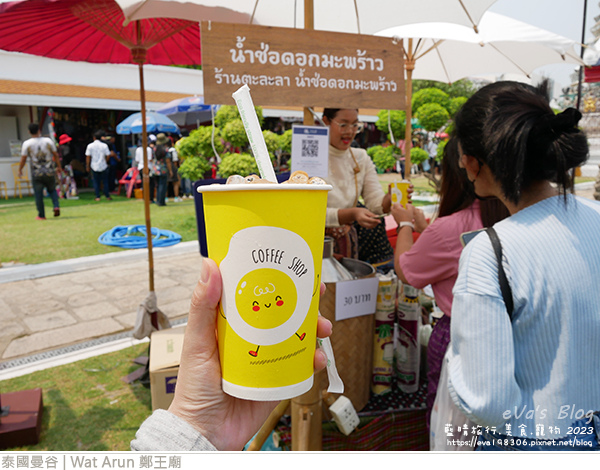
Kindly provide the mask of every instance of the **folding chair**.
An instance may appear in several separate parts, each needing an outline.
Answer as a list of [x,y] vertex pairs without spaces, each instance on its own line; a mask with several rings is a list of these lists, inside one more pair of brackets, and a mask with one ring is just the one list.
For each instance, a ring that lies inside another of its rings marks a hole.
[[0,197],[2,197],[2,193],[3,191],[4,195],[5,200],[8,200],[8,192],[6,182],[2,181],[0,181]]
[[30,193],[34,190],[30,179],[28,173],[28,167],[27,165],[23,167],[23,176],[19,178],[19,167],[20,163],[18,162],[11,164],[12,169],[15,183],[14,189],[14,193],[15,199],[18,191],[20,199],[22,196],[22,189],[24,189]]

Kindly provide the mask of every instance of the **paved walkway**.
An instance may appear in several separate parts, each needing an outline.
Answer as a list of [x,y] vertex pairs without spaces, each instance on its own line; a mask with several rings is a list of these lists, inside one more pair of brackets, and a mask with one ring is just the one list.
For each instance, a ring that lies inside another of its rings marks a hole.
[[[38,265],[0,268],[0,371],[37,359],[32,357],[44,352],[47,357],[51,351],[100,338],[123,336],[129,338],[136,319],[138,306],[149,293],[149,284],[147,250],[142,249]],[[187,242],[168,247],[154,249],[155,290],[159,307],[172,321],[184,320],[188,312],[191,295],[199,276],[201,258],[197,242]]]
[[[7,377],[6,372],[32,362],[51,361],[70,349],[92,349],[96,343],[122,341],[132,344],[131,331],[135,322],[138,306],[148,294],[148,269],[147,250],[143,249],[37,265],[0,268],[0,380]],[[185,322],[192,292],[199,277],[201,261],[198,244],[194,241],[154,250],[155,286],[159,307],[174,324]],[[577,194],[593,199],[593,183],[585,183],[577,187]]]

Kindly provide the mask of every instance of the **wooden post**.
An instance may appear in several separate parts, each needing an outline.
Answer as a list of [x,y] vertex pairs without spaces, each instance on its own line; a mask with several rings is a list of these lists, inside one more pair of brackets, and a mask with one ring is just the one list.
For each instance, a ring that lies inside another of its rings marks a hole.
[[[147,235],[149,274],[149,291],[154,292],[154,269],[150,210],[150,197],[149,170],[147,150],[148,141],[146,115],[146,103],[143,64],[145,62],[146,50],[141,47],[135,47],[131,50],[133,59],[138,65],[139,71],[141,112],[142,120],[142,146],[144,167],[142,172],[145,221]],[[137,42],[141,45],[141,32],[140,21],[136,21]]]
[[260,451],[266,440],[288,408],[290,404],[290,400],[285,400],[280,402],[269,416],[248,447],[247,451]]
[[415,67],[415,60],[413,50],[413,38],[408,38],[408,48],[404,50],[405,58],[406,82],[406,109],[405,113],[406,117],[405,138],[404,152],[405,156],[405,178],[410,181],[411,171],[411,163],[412,135],[412,74]]
[[292,440],[292,451],[322,451],[322,385],[323,381],[320,373],[315,374],[313,387],[306,393],[291,400]]
[[[292,440],[292,451],[318,451],[322,450],[322,414],[321,391],[321,382],[319,374],[315,374],[313,387],[306,393],[291,400]],[[304,4],[305,24],[305,30],[314,30],[314,17],[313,0],[305,0]],[[314,125],[314,117],[308,108],[304,107],[304,125]]]

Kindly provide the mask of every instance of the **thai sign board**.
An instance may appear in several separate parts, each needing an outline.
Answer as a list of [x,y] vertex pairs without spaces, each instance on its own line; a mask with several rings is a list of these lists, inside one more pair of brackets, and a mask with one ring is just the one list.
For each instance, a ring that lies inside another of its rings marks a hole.
[[228,23],[201,22],[202,55],[205,104],[233,104],[232,93],[246,83],[250,89],[254,104],[262,106],[286,106],[391,109],[405,109],[405,92],[402,43],[392,38],[298,29],[269,27]]

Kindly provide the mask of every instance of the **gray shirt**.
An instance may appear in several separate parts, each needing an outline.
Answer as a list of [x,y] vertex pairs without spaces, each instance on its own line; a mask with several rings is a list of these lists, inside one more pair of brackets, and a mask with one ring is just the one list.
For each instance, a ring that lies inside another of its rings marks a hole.
[[195,451],[204,452],[217,450],[205,437],[184,420],[165,410],[161,409],[156,409],[151,416],[144,421],[136,433],[136,437],[131,443],[131,449],[134,451]]

